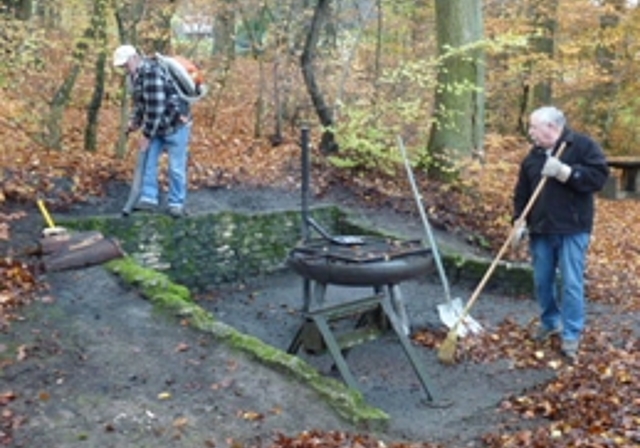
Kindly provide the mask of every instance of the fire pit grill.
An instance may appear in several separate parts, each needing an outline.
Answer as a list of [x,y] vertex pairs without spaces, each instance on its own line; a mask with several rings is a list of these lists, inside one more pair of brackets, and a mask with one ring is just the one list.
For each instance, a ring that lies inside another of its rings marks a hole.
[[[395,239],[373,236],[353,236],[345,235],[333,236],[310,216],[308,208],[309,182],[309,129],[303,128],[301,138],[302,160],[302,242],[291,250],[286,263],[303,278],[303,304],[302,313],[305,318],[293,339],[287,351],[295,355],[302,346],[308,353],[316,353],[328,348],[345,382],[352,388],[357,388],[357,383],[347,366],[343,351],[362,343],[376,338],[391,327],[401,342],[402,347],[426,393],[429,403],[434,401],[427,379],[409,339],[409,323],[398,283],[427,273],[435,266],[431,249],[423,246],[420,241]],[[352,287],[373,287],[374,296],[351,299],[328,306],[324,301],[328,285],[338,285]],[[334,321],[359,316],[355,330],[337,337],[331,325]],[[312,238],[309,233],[312,227],[322,238]]]
[[423,247],[420,241],[414,240],[409,241],[370,236],[360,236],[361,244],[335,244],[322,239],[312,239],[303,243],[291,250],[288,260],[289,266],[301,276],[323,283],[350,286],[378,286],[398,283],[426,273],[434,266],[430,248]]

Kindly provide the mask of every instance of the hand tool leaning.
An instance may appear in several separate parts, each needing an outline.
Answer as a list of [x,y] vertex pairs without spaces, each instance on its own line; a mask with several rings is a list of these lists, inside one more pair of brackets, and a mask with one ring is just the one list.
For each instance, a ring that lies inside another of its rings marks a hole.
[[103,263],[112,259],[123,257],[124,253],[116,239],[104,237],[100,231],[69,232],[65,227],[56,226],[42,200],[38,200],[37,204],[47,224],[38,243],[38,248],[34,252],[41,256],[41,267],[45,272],[58,271],[84,267]]
[[427,239],[432,252],[437,269],[445,294],[445,302],[437,305],[438,314],[442,322],[449,328],[455,328],[458,336],[463,337],[470,333],[475,334],[482,331],[482,325],[467,313],[463,317],[463,308],[462,301],[459,297],[453,298],[451,296],[450,285],[434,235],[425,210],[422,201],[406,151],[402,138],[397,135],[397,140],[413,193],[420,215]]

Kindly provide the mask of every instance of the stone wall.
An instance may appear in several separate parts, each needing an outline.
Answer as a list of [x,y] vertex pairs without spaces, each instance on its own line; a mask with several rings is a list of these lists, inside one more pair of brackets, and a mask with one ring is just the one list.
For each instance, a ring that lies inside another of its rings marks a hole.
[[[141,265],[166,274],[175,282],[183,285],[196,292],[205,291],[223,283],[239,282],[285,268],[288,252],[303,238],[300,210],[281,210],[272,212],[244,213],[227,211],[175,219],[163,214],[135,214],[126,218],[118,217],[95,217],[60,221],[59,225],[76,230],[99,230],[106,236],[117,238],[126,253]],[[486,285],[487,290],[499,290],[508,294],[530,294],[532,287],[532,275],[528,265],[505,263],[500,263]],[[472,287],[476,286],[485,273],[491,260],[443,252],[442,256],[448,279],[451,284],[463,282]],[[337,235],[381,235],[374,229],[366,229],[354,223],[346,212],[335,206],[324,206],[310,208],[310,215],[330,233]],[[317,233],[312,232],[312,236],[319,237]],[[388,236],[400,238],[398,234]]]
[[[165,273],[174,281],[196,291],[202,291],[224,282],[235,282],[265,274],[284,267],[288,252],[302,237],[301,216],[300,211],[281,211],[266,213],[245,214],[226,211],[212,214],[192,216],[176,220],[163,214],[135,214],[126,218],[116,217],[94,217],[58,222],[62,226],[79,231],[97,230],[108,236],[116,238],[125,252],[143,266]],[[331,233],[341,233],[350,227],[343,212],[335,207],[320,207],[310,209],[310,215]]]

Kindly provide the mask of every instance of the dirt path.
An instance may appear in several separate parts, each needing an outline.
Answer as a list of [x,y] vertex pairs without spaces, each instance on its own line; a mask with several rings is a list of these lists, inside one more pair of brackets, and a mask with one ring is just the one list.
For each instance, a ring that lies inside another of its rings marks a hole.
[[[59,447],[234,446],[233,439],[248,446],[268,446],[275,433],[293,435],[309,429],[363,431],[346,423],[308,387],[225,346],[210,336],[183,326],[178,317],[159,312],[133,290],[128,290],[101,267],[47,275],[51,290],[41,301],[25,310],[25,319],[14,324],[10,333],[0,335],[0,358],[14,358],[20,354],[25,358],[2,369],[2,394],[10,391],[16,396],[8,408],[14,415],[25,417],[20,426],[11,430],[15,447]],[[453,402],[446,410],[425,406],[424,393],[397,340],[391,335],[375,342],[352,349],[347,361],[368,403],[385,411],[391,418],[388,429],[376,435],[389,441],[444,441],[448,447],[471,443],[501,422],[495,408],[504,397],[548,380],[550,373],[542,370],[514,371],[505,361],[489,364],[462,364],[450,367],[439,364],[434,351],[423,348],[416,349],[436,398]],[[300,279],[288,271],[241,286],[229,285],[201,298],[200,304],[223,321],[280,349],[286,349],[300,321]],[[194,194],[190,203],[199,213],[225,209],[294,208],[297,204],[298,194],[269,191],[229,190]],[[434,308],[444,295],[437,278],[427,278],[401,285],[414,327],[440,325]],[[474,317],[489,325],[509,316],[528,320],[535,314],[533,303],[489,293],[474,310]],[[377,226],[390,226],[410,237],[421,236],[422,228],[416,221],[385,211],[362,211],[362,218]],[[90,207],[75,209],[72,214],[118,213],[120,202],[117,194]],[[330,358],[302,355],[310,364],[332,376]],[[471,285],[454,285],[453,296],[469,297]],[[37,216],[21,228],[24,238],[36,231]],[[331,296],[359,293],[337,289]],[[451,244],[463,244],[451,237]]]
[[217,342],[213,338],[180,325],[178,319],[153,310],[152,306],[133,291],[125,291],[117,280],[99,266],[75,272],[60,273],[50,276],[52,303],[40,303],[30,308],[25,320],[16,324],[6,345],[20,344],[26,353],[26,359],[3,370],[3,383],[19,395],[12,412],[28,417],[23,426],[15,431],[15,447],[66,447],[195,446],[228,446],[229,440],[265,437],[274,431],[293,432],[302,427],[331,429],[345,427],[339,419],[311,390],[278,374]]

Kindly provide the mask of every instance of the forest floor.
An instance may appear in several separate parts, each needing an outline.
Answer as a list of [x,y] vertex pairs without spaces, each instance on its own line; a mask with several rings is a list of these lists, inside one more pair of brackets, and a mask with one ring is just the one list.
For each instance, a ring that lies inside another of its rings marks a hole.
[[[551,368],[517,368],[506,358],[485,362],[464,361],[449,367],[438,362],[435,349],[416,345],[415,349],[429,379],[428,391],[442,407],[431,405],[397,339],[391,335],[351,350],[347,360],[367,402],[389,414],[391,420],[385,429],[357,427],[343,420],[313,390],[206,335],[181,324],[179,318],[162,313],[100,266],[45,275],[48,287],[0,337],[0,401],[4,406],[0,440],[13,447],[208,447],[293,446],[290,438],[321,438],[333,434],[324,446],[338,446],[345,437],[372,437],[390,444],[427,442],[449,447],[483,446],[483,435],[535,426],[537,419],[525,420],[500,409],[502,401],[546,383],[558,373]],[[239,330],[285,351],[299,324],[301,279],[292,272],[284,271],[240,285],[228,285],[198,298],[200,305]],[[188,204],[193,213],[211,213],[221,210],[295,209],[300,204],[298,192],[284,190],[231,188],[193,191]],[[441,327],[435,306],[444,301],[443,287],[436,276],[401,284],[413,330]],[[486,292],[471,314],[488,329],[510,318],[526,326],[537,316],[534,302],[527,298],[509,297],[496,290]],[[419,219],[384,208],[370,208],[341,192],[322,199],[323,203],[337,203],[376,227],[412,238],[424,236]],[[128,193],[125,185],[113,185],[105,198],[70,209],[68,215],[116,214]],[[35,207],[29,206],[25,217],[12,223],[14,246],[35,241],[44,224]],[[437,232],[445,250],[481,255],[458,236]],[[299,355],[326,375],[337,377],[329,357],[303,354]],[[611,308],[596,304],[589,309],[590,320],[621,319]],[[467,299],[475,285],[452,284],[452,296]],[[545,348],[558,369],[573,369],[558,356],[553,342]],[[338,289],[329,291],[337,297],[355,292]]]

